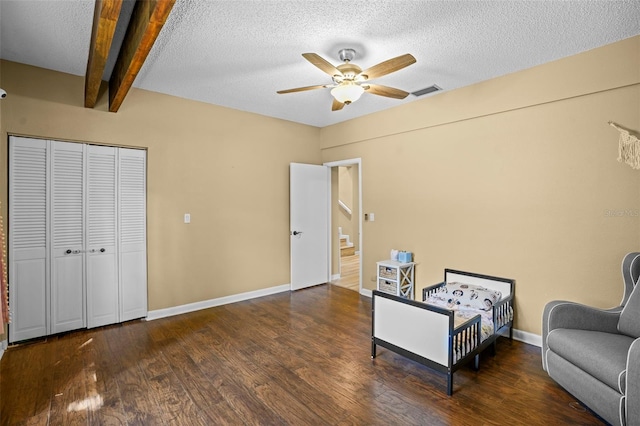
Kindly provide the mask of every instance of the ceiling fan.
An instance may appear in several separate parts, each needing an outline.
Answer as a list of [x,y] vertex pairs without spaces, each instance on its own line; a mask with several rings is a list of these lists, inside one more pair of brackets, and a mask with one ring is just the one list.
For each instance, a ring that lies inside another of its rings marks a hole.
[[351,63],[356,54],[355,50],[347,48],[339,50],[339,57],[344,62],[336,67],[315,53],[305,53],[301,55],[318,68],[332,77],[333,84],[317,85],[278,91],[278,94],[290,93],[325,88],[332,88],[331,93],[334,98],[331,111],[341,110],[344,106],[358,100],[364,92],[397,99],[404,99],[409,93],[405,91],[391,87],[368,83],[368,81],[395,72],[416,62],[415,58],[410,54],[405,54],[377,64],[363,71],[358,65]]

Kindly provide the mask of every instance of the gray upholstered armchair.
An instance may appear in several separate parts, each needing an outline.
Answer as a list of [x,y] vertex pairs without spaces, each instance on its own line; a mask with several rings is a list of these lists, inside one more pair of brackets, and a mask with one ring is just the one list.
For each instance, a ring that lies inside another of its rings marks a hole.
[[629,253],[623,258],[622,269],[624,285],[624,295],[620,307],[604,310],[566,301],[554,301],[546,304],[543,315],[542,366],[552,379],[609,423],[616,425],[635,426],[640,425],[640,290],[637,285],[640,274],[640,253]]

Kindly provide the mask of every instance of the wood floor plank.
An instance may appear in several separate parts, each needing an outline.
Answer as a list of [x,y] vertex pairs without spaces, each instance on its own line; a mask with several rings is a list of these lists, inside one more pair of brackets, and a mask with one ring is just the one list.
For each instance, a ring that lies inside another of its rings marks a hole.
[[257,425],[264,424],[287,424],[286,420],[266,406],[256,397],[254,389],[246,386],[237,380],[237,375],[233,374],[224,362],[220,361],[215,365],[221,369],[217,372],[213,372],[208,363],[207,376],[218,390],[223,397],[225,401],[235,412],[237,423]]
[[53,372],[51,360],[51,352],[54,346],[43,339],[43,341],[15,346],[15,355],[6,363],[2,364],[3,368],[0,374],[0,419],[2,424],[20,424],[44,420],[45,425],[48,418],[51,401]]
[[157,402],[163,409],[163,419],[167,424],[180,425],[200,425],[204,426],[208,424],[207,419],[202,416],[199,410],[183,387],[175,374],[172,371],[165,374],[153,377],[149,382],[151,387],[150,391],[155,393]]
[[446,376],[380,347],[376,359],[370,359],[371,300],[351,290],[333,285],[323,285],[293,292],[286,292],[154,321],[134,321],[102,328],[69,333],[7,348],[0,363],[0,425],[112,425],[321,425],[440,425],[567,424],[600,425],[604,423],[551,380],[541,367],[540,348],[499,338],[496,356],[482,354],[479,372],[465,366],[454,374],[454,395],[446,396]]
[[303,380],[287,367],[285,361],[278,357],[274,357],[261,346],[254,345],[253,347],[246,347],[236,353],[241,362],[254,365],[258,374],[265,381],[262,385],[264,394],[274,389],[278,391],[276,400],[272,399],[269,405],[279,412],[285,409],[296,412],[299,417],[303,414],[312,423],[320,424],[326,422],[334,424],[347,415],[346,411],[335,406],[328,394],[320,391]]
[[190,348],[199,347],[197,343],[193,344],[193,339],[186,339],[185,346],[172,345],[166,349],[165,354],[170,361],[173,369],[189,396],[204,418],[208,420],[208,424],[233,424],[236,420],[236,415],[232,407],[228,405],[213,381],[208,379],[204,373],[189,355]]
[[147,334],[142,332],[134,333],[139,328],[137,324],[129,323],[118,329],[118,337],[108,341],[109,348],[114,355],[112,360],[118,373],[116,377],[117,385],[121,395],[123,411],[127,424],[139,425],[152,424],[161,425],[165,424],[161,410],[156,401],[156,395],[148,391],[150,387],[144,374],[140,367],[140,362],[149,356],[149,347],[151,340]]
[[55,419],[60,419],[60,424],[69,425],[88,425],[88,410],[93,407],[93,400],[87,389],[90,384],[86,382],[85,365],[85,356],[88,352],[86,345],[89,339],[86,332],[80,331],[70,333],[62,337],[54,339],[53,366],[53,393],[50,417],[55,425]]
[[[200,331],[192,335],[197,344],[208,349],[206,356],[198,356],[198,366],[203,372],[206,379],[210,381],[224,401],[223,409],[230,407],[234,414],[235,421],[231,423],[258,424],[282,424],[287,422],[257,397],[253,384],[247,377],[243,377],[242,373],[247,371],[247,367],[237,363],[234,359],[234,348],[241,347],[244,343],[235,337],[231,337],[222,329],[229,326],[228,314],[224,314],[225,319],[217,316],[216,327],[208,329],[206,332]],[[234,327],[228,330],[238,330]],[[211,344],[212,341],[217,342],[216,344]],[[213,339],[207,340],[207,336]],[[217,400],[215,404],[221,404]]]
[[118,338],[118,332],[119,326],[112,326],[110,327],[105,327],[99,332],[94,334],[90,347],[93,363],[89,363],[86,368],[87,380],[95,382],[94,392],[99,398],[100,406],[94,409],[89,411],[89,424],[112,425],[127,425],[126,416],[124,412],[121,393],[117,381],[118,371],[117,369],[118,365],[112,362],[112,358],[118,355],[111,353],[107,340]]

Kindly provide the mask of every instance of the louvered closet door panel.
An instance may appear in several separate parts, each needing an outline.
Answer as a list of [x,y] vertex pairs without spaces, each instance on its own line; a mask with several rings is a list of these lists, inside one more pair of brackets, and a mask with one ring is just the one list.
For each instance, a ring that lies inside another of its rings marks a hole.
[[13,313],[12,321],[9,325],[9,341],[13,342],[48,335],[48,312],[47,299],[48,280],[46,220],[47,216],[47,142],[42,140],[11,137],[9,145],[9,215],[8,220],[9,280],[10,286],[9,290],[10,304]]
[[51,333],[58,333],[86,327],[85,316],[84,269],[85,256],[84,251],[83,209],[84,183],[84,144],[51,141],[51,224],[50,228],[51,242]]
[[120,196],[119,211],[120,247],[120,272],[121,294],[120,304],[121,322],[147,316],[147,267],[146,244],[146,151],[120,148],[119,153],[119,192]]
[[117,148],[110,147],[88,146],[87,199],[87,280],[88,302],[88,328],[119,322],[118,308],[119,300],[116,245],[117,237],[117,206],[116,199],[117,183],[116,178],[117,156]]

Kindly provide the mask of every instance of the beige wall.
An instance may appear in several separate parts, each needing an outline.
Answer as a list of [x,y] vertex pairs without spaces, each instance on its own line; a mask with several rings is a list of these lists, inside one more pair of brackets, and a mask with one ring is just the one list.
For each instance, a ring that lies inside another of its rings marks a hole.
[[[7,188],[7,134],[148,148],[148,277],[149,309],[154,310],[276,286],[289,283],[289,162],[320,163],[319,129],[308,126],[132,88],[118,113],[107,113],[104,99],[95,110],[83,108],[84,78],[9,62],[2,60],[0,85],[10,94],[3,102],[0,141],[0,199],[6,216]],[[183,214],[191,213],[191,225],[183,224]]]
[[[610,120],[640,133],[640,36],[625,41],[499,78],[321,129],[322,161],[361,157],[363,173],[363,211],[376,213],[376,221],[363,223],[364,268],[363,285],[374,289],[375,261],[388,258],[391,247],[415,252],[417,289],[441,280],[444,267],[515,278],[518,314],[515,328],[537,334],[541,333],[541,314],[544,304],[551,299],[568,299],[603,307],[617,305],[622,295],[620,263],[625,252],[640,250],[640,172],[616,161],[618,132],[606,123]],[[625,212],[622,216],[610,215],[608,211]]]

